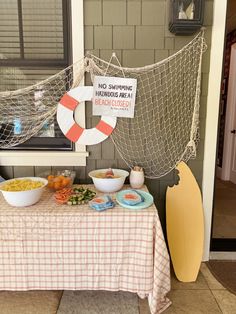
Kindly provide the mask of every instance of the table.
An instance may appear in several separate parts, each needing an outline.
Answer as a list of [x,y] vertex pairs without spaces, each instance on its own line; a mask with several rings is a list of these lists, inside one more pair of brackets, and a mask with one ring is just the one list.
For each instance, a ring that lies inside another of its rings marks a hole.
[[[87,205],[77,206],[59,205],[55,203],[51,192],[45,191],[41,200],[33,206],[21,208],[15,208],[8,205],[1,195],[0,200],[0,290],[103,290],[116,291],[121,290],[137,293],[141,298],[148,297],[150,309],[152,314],[162,313],[171,303],[166,296],[170,288],[169,258],[156,208],[154,204],[147,209],[139,210],[126,209],[118,205],[114,208],[101,212],[94,211]],[[93,188],[92,184],[85,187]]]

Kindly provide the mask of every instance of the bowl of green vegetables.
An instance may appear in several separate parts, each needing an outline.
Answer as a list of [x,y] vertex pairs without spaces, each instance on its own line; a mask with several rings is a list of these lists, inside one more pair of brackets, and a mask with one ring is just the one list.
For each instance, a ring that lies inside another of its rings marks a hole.
[[86,204],[94,198],[96,194],[96,192],[88,188],[84,188],[83,186],[74,186],[71,188],[65,188],[61,190],[56,191],[54,195],[55,200],[58,204],[77,205],[82,205]]

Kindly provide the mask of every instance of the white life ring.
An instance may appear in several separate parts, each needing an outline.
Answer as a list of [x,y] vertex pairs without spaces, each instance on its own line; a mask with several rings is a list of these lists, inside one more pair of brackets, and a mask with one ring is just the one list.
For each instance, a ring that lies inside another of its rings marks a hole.
[[60,128],[64,135],[70,140],[79,144],[86,145],[93,145],[99,143],[103,141],[111,134],[115,127],[117,118],[108,116],[101,116],[101,120],[99,122],[95,127],[90,129],[86,129],[82,127],[75,122],[74,117],[74,112],[79,103],[86,101],[90,101],[93,96],[93,86],[85,86],[81,87],[79,86],[67,92],[61,99],[58,105],[57,110],[57,121]]

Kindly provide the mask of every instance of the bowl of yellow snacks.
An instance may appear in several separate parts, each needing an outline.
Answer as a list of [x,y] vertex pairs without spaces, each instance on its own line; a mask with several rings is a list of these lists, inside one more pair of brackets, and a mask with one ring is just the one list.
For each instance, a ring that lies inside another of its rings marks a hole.
[[48,180],[43,178],[37,177],[24,177],[20,178],[12,179],[0,183],[0,191],[2,192],[3,196],[7,202],[9,204],[16,207],[20,207],[29,206],[34,204],[38,202],[46,185],[48,184]]

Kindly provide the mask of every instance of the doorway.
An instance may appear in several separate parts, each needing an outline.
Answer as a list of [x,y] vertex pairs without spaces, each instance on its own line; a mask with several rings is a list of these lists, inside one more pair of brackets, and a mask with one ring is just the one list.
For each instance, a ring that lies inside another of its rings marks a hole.
[[218,146],[214,199],[213,217],[212,232],[211,251],[236,251],[236,2],[233,0],[228,1],[226,20],[225,45],[222,78],[220,101],[218,136]]

